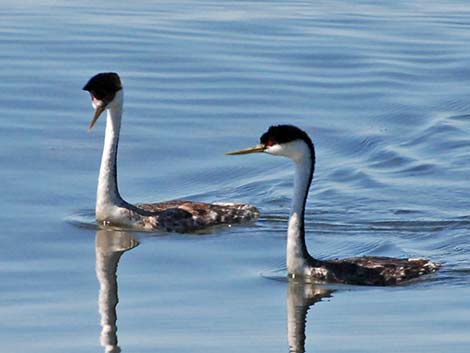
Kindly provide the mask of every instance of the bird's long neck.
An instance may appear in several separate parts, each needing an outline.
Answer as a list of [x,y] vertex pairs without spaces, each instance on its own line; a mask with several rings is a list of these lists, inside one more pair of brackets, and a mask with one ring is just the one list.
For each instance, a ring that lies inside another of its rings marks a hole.
[[114,206],[121,206],[125,204],[119,193],[117,182],[117,155],[122,113],[122,91],[118,91],[114,100],[107,110],[107,117],[105,134],[103,152],[102,156],[98,182],[96,208],[97,218],[103,218],[100,216],[105,214],[107,209]]
[[303,274],[310,259],[311,258],[307,250],[305,239],[304,219],[305,207],[309,188],[312,180],[314,167],[314,151],[306,146],[306,151],[294,160],[295,167],[294,188],[294,193],[292,201],[292,206],[288,225],[287,248],[287,252],[286,256],[287,262],[287,269],[290,274]]

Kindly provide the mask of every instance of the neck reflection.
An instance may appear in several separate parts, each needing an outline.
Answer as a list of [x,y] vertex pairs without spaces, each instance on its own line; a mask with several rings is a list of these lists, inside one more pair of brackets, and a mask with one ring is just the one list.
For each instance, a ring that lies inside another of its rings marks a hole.
[[117,321],[116,307],[118,303],[117,269],[120,258],[123,253],[135,247],[140,243],[128,233],[121,231],[97,230],[96,235],[96,274],[100,285],[99,294],[99,311],[101,318],[101,328],[100,343],[105,348],[105,352],[110,353],[118,353],[121,351],[118,345],[116,319]]
[[310,307],[315,303],[326,297],[330,297],[333,291],[328,289],[323,288],[299,279],[289,278],[287,293],[287,327],[288,335],[289,353],[304,353],[306,336],[305,331],[307,313]]

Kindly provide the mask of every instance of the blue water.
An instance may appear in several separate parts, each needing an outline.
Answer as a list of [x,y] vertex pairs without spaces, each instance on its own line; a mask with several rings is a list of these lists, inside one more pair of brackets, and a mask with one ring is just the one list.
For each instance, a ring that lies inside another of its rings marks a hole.
[[[470,341],[470,96],[467,83],[470,71],[470,2],[429,1],[141,1],[133,5],[111,1],[6,1],[0,7],[0,239],[0,352],[180,352],[391,352],[467,352]],[[444,264],[441,272],[423,281],[392,289],[339,286],[320,288],[328,293],[318,302],[311,287],[285,281],[285,231],[292,186],[290,161],[267,156],[225,157],[223,152],[256,144],[269,124],[292,123],[311,134],[317,149],[316,173],[306,211],[307,243],[312,254],[320,258],[368,255],[427,257]],[[93,74],[103,71],[119,71],[125,86],[125,111],[119,149],[119,186],[124,197],[131,203],[183,198],[206,201],[235,201],[256,204],[263,214],[255,224],[214,230],[202,235],[151,234],[97,231],[93,223],[96,182],[103,139],[104,119],[88,134],[87,128],[93,114],[88,95],[80,89]]]

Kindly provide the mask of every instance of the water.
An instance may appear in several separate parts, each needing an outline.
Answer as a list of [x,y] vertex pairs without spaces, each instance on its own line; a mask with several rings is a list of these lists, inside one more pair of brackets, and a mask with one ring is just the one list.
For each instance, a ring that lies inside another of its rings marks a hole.
[[[469,76],[470,2],[267,1],[141,1],[133,5],[108,1],[2,1],[0,13],[0,161],[1,165],[0,352],[87,352],[94,351],[127,352],[283,352],[290,351],[322,352],[467,352],[470,341],[470,248],[469,235],[470,115]],[[100,121],[92,134],[86,132],[92,113],[88,95],[80,89],[93,74],[102,71],[119,71],[127,91],[119,157],[119,183],[123,196],[133,203],[186,197],[206,201],[236,201],[257,204],[264,215],[256,224],[217,229],[202,235],[168,235],[97,231],[92,219],[104,121]],[[443,264],[443,270],[427,280],[395,288],[366,288],[349,286],[313,287],[283,280],[286,223],[292,187],[290,161],[266,156],[226,157],[223,152],[256,144],[269,124],[290,123],[302,126],[314,139],[317,151],[316,173],[306,211],[307,241],[313,255],[324,258],[356,255],[425,256]]]

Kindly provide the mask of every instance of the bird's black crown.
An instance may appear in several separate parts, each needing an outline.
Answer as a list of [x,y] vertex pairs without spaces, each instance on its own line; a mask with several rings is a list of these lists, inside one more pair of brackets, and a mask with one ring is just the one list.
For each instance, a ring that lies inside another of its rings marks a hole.
[[109,72],[105,73],[100,73],[92,77],[88,82],[83,88],[83,90],[88,91],[96,98],[102,100],[108,97],[113,97],[118,91],[122,89],[121,81],[118,74],[113,72]]
[[279,125],[275,126],[272,126],[261,136],[260,141],[262,144],[267,145],[281,144],[291,142],[297,140],[302,140],[306,143],[313,149],[313,144],[310,138],[306,132],[293,125]]

